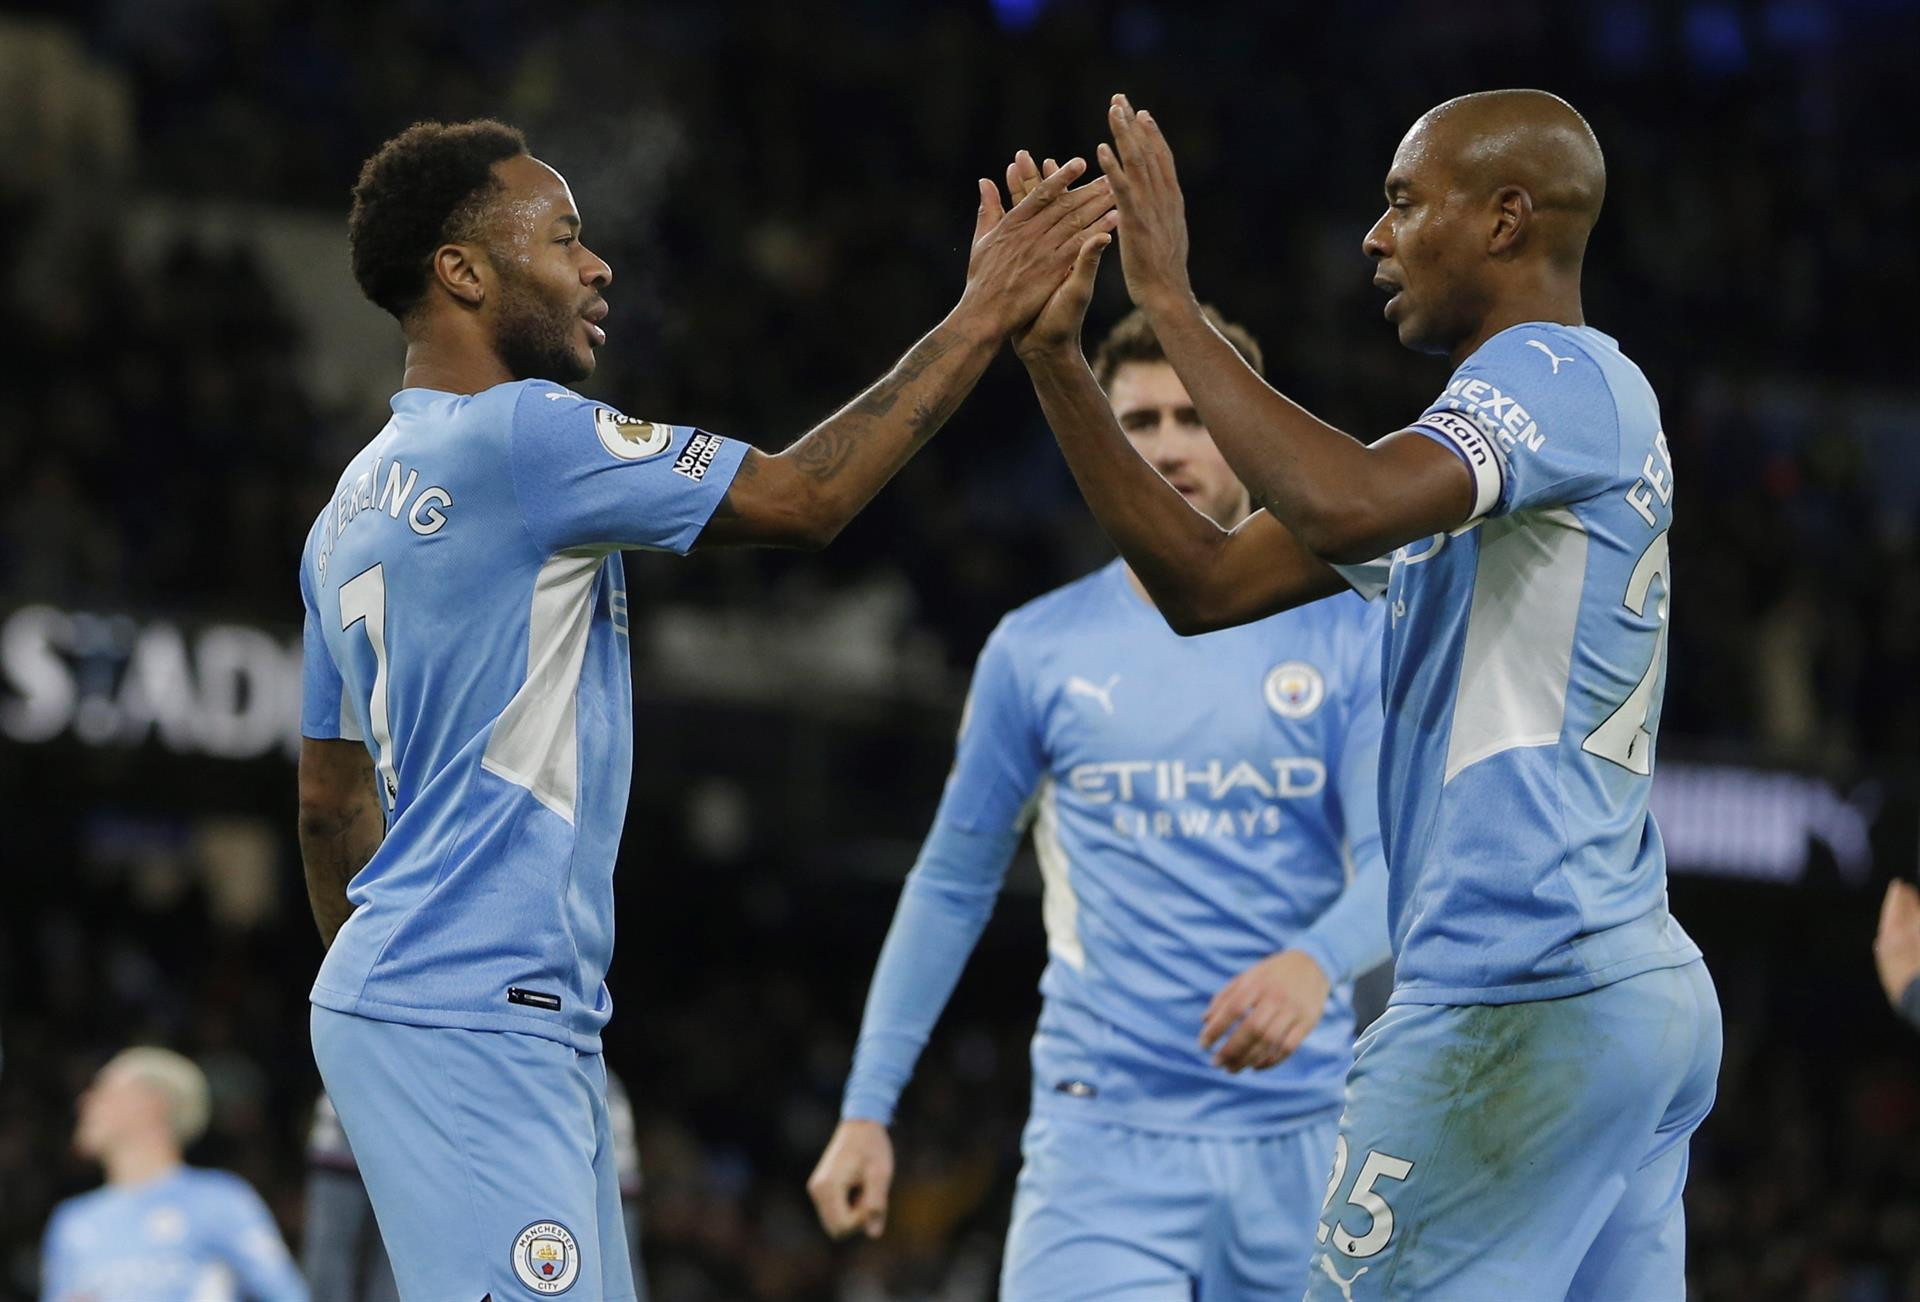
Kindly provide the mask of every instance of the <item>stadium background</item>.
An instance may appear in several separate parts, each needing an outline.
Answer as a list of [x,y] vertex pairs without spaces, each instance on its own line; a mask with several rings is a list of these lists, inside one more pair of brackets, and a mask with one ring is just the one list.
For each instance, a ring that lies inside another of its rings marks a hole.
[[[98,1179],[66,1151],[75,1093],[112,1049],[150,1039],[196,1054],[215,1082],[217,1122],[191,1158],[241,1170],[297,1233],[305,1120],[315,1089],[303,998],[318,957],[291,835],[298,545],[345,458],[377,429],[399,366],[398,334],[350,285],[342,219],[359,160],[411,119],[501,115],[572,180],[593,246],[613,263],[611,343],[589,390],[630,410],[779,446],[880,372],[958,293],[976,177],[1018,148],[1090,153],[1113,89],[1154,108],[1180,155],[1202,292],[1263,338],[1277,384],[1348,429],[1385,432],[1425,405],[1445,365],[1397,350],[1358,252],[1393,145],[1419,111],[1458,91],[1519,83],[1558,90],[1591,117],[1612,164],[1608,202],[1588,263],[1588,315],[1644,365],[1661,396],[1684,505],[1658,805],[1674,851],[1674,907],[1708,953],[1729,1021],[1719,1106],[1694,1145],[1690,1269],[1700,1298],[1920,1299],[1920,1041],[1886,1011],[1867,950],[1881,885],[1916,868],[1920,706],[1920,437],[1911,320],[1920,175],[1902,95],[1920,39],[1920,6],[1888,0],[1204,6],[1163,2],[531,5],[265,0],[62,0],[0,15],[0,906],[0,1296],[31,1296],[38,1238],[52,1203]],[[638,767],[622,863],[610,1059],[634,1090],[646,1166],[649,1274],[660,1300],[987,1296],[1011,1191],[1042,945],[1031,871],[1022,864],[911,1090],[895,1133],[902,1166],[886,1240],[834,1249],[815,1226],[801,1184],[833,1122],[868,970],[942,778],[968,664],[998,614],[1106,557],[1014,364],[1003,360],[931,448],[822,556],[632,557]],[[1125,308],[1111,267],[1093,313],[1102,328]]]

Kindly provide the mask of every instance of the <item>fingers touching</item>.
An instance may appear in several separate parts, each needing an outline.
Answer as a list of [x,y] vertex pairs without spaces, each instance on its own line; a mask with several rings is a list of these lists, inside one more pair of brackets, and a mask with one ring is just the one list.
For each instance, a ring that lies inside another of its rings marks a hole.
[[977,183],[980,199],[973,240],[976,244],[1004,218],[1005,211],[1002,205],[998,188],[988,178],[980,178]]

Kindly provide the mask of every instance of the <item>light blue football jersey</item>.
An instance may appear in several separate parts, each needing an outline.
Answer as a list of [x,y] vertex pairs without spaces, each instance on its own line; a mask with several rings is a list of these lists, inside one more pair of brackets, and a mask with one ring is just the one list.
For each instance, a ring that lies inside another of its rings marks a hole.
[[148,1302],[306,1302],[308,1291],[265,1204],[245,1180],[228,1172],[181,1166],[154,1180],[131,1186],[108,1185],[61,1202],[48,1223],[43,1246],[41,1293],[44,1302],[102,1302],[136,1298]]
[[1396,968],[1395,1003],[1491,1003],[1559,997],[1698,958],[1698,950],[1668,913],[1665,854],[1648,802],[1666,669],[1674,479],[1657,403],[1648,381],[1611,338],[1592,328],[1534,323],[1503,330],[1466,359],[1413,429],[1458,453],[1473,476],[1475,503],[1467,526],[1396,552],[1385,593],[1390,612],[1381,790]]
[[306,611],[302,731],[307,737],[362,739],[373,758],[388,827],[384,843],[347,889],[355,910],[329,949],[310,997],[333,1011],[413,1024],[530,1032],[595,1052],[611,1005],[603,982],[613,945],[612,871],[629,794],[633,726],[627,600],[620,549],[689,550],[727,489],[747,446],[703,431],[631,419],[547,381],[526,380],[467,395],[413,388],[394,395],[390,422],[349,464],[309,535],[300,570]]
[[[1043,1007],[1032,1048],[1035,1111],[1191,1134],[1271,1133],[1336,1114],[1352,1052],[1351,978],[1386,958],[1385,863],[1379,844],[1376,786],[1383,612],[1349,593],[1240,627],[1191,638],[1176,636],[1115,563],[1008,614],[982,648],[964,715],[954,768],[875,971],[842,1114],[886,1122],[990,912],[1022,830],[1029,822],[1043,877],[1048,960],[1041,981]],[[1323,1018],[1292,1058],[1270,1071],[1226,1074],[1197,1043],[1205,1008],[1221,987],[1254,963],[1290,946],[1312,955],[1334,983]]]

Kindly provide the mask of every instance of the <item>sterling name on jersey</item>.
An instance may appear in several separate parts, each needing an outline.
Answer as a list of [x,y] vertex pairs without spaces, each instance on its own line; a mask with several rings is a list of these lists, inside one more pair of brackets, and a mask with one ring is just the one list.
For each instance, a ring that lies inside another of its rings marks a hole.
[[[1386,958],[1384,883],[1376,789],[1382,612],[1348,594],[1197,639],[1175,635],[1115,563],[1009,614],[989,639],[978,660],[952,774],[875,972],[842,1115],[886,1121],[990,911],[1027,818],[1042,871],[1048,960],[1040,985],[1045,1002],[1033,1043],[1034,1110],[1189,1134],[1266,1133],[1331,1117],[1352,1055],[1351,977]],[[1289,1061],[1271,1071],[1226,1074],[1197,1043],[1204,1011],[1217,990],[1248,967],[1289,946],[1312,955],[1333,983],[1324,1017]]]
[[306,610],[302,731],[307,737],[363,740],[373,758],[388,828],[383,844],[347,889],[355,909],[328,952],[310,998],[334,1011],[411,1024],[529,1032],[595,1052],[611,1007],[603,982],[613,943],[612,873],[629,792],[632,740],[631,671],[622,549],[689,550],[726,491],[747,445],[689,428],[634,420],[547,381],[527,380],[467,395],[412,388],[394,396],[390,422],[349,464],[309,535],[300,572]]
[[1673,474],[1656,400],[1647,380],[1609,337],[1591,328],[1527,323],[1493,336],[1457,369],[1441,396],[1412,428],[1458,453],[1472,474],[1475,500],[1468,525],[1396,552],[1385,591],[1390,611],[1381,789],[1396,967],[1395,1003],[1488,1003],[1560,997],[1698,958],[1698,951],[1668,912],[1665,854],[1648,802],[1666,670]]

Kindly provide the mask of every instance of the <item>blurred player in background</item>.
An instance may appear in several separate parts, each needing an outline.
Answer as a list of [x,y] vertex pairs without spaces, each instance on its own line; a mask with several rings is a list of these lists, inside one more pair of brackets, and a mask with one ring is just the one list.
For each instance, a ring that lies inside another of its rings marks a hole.
[[[301,1260],[315,1302],[395,1302],[399,1293],[357,1164],[329,1099],[324,1093],[317,1099],[309,1134],[305,1224]],[[635,1122],[629,1097],[617,1074],[607,1072],[607,1102],[616,1157],[626,1236],[638,1300],[646,1302],[648,1292],[642,1267],[640,1224],[642,1183]]]
[[630,417],[567,389],[593,372],[613,271],[581,242],[582,220],[566,183],[509,126],[421,123],[388,142],[364,165],[349,222],[352,267],[363,292],[400,321],[408,353],[391,420],[348,465],[310,532],[299,575],[306,614],[299,831],[311,902],[328,952],[312,991],[315,1059],[357,1157],[403,1297],[428,1299],[563,1293],[579,1299],[633,1298],[600,1048],[612,938],[612,876],[631,772],[632,682],[622,550],[746,544],[817,547],[831,539],[954,411],[1012,330],[1032,317],[1084,244],[1114,222],[1104,180],[1069,191],[1077,163],[1007,214],[985,180],[964,290],[955,309],[869,390],[776,456],[702,430]]
[[[1191,510],[1115,434],[1074,338],[1022,350],[1041,402],[1091,504],[1156,599],[1198,626],[1246,622],[1329,587],[1330,566],[1393,553],[1391,563],[1349,571],[1390,606],[1381,787],[1397,986],[1388,1009],[1360,1041],[1308,1287],[1312,1299],[1683,1298],[1686,1144],[1713,1101],[1721,1044],[1720,1010],[1698,951],[1667,910],[1664,848],[1647,807],[1666,661],[1673,471],[1652,389],[1611,338],[1583,324],[1580,266],[1606,185],[1599,143],[1573,108],[1542,91],[1504,91],[1453,99],[1423,116],[1402,140],[1385,183],[1389,208],[1363,242],[1403,345],[1448,356],[1457,369],[1440,398],[1410,427],[1367,447],[1271,390],[1203,316],[1188,284],[1185,216],[1170,151],[1155,122],[1116,95],[1101,161],[1116,189],[1126,281],[1230,464],[1265,509],[1231,532]],[[1099,250],[1092,248],[1057,295],[1084,308]]]
[[1920,1030],[1920,891],[1910,882],[1896,880],[1889,883],[1883,902],[1873,949],[1877,971],[1890,1005],[1911,1025]]
[[234,1302],[304,1302],[309,1295],[268,1209],[251,1186],[234,1173],[185,1166],[182,1152],[204,1132],[211,1112],[206,1078],[192,1061],[167,1049],[139,1047],[121,1051],[102,1068],[79,1101],[74,1146],[79,1155],[100,1162],[107,1178],[103,1188],[61,1202],[45,1231],[40,1288],[44,1302]]
[[[1032,1103],[1000,1287],[1007,1299],[1219,1297],[1297,1299],[1313,1243],[1353,1041],[1352,978],[1386,959],[1385,870],[1378,837],[1381,612],[1352,593],[1196,640],[1173,633],[1120,560],[1007,615],[980,654],[944,799],[903,893],[874,976],[837,1131],[808,1184],[825,1228],[836,1235],[883,1230],[894,1161],[888,1129],[899,1095],[990,914],[1018,840],[1030,820],[1044,880],[1049,959],[1032,1055]],[[1249,495],[1219,454],[1142,313],[1116,325],[1093,361],[1116,427],[1194,510],[1227,529],[1248,515]],[[1260,349],[1245,331],[1208,316],[1256,370]]]

